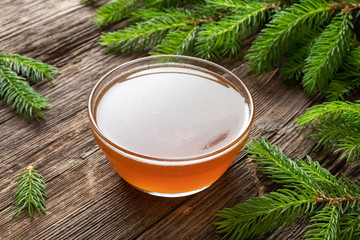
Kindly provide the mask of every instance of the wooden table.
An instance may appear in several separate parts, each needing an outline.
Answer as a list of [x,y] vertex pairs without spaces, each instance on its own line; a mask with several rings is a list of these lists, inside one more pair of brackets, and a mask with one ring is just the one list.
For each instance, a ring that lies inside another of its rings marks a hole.
[[[91,6],[81,5],[78,0],[1,0],[0,5],[0,48],[7,52],[20,54],[41,60],[58,67],[61,73],[52,84],[44,83],[35,86],[36,90],[52,100],[53,107],[44,111],[47,117],[46,121],[34,121],[26,122],[1,101],[0,106],[0,131],[1,135],[0,154],[0,239],[221,239],[221,235],[217,234],[214,222],[221,220],[213,214],[226,207],[231,207],[252,197],[259,196],[279,187],[257,171],[255,166],[243,152],[239,153],[231,168],[211,187],[193,196],[170,199],[151,196],[129,186],[112,168],[95,142],[90,131],[86,108],[90,91],[99,78],[111,69],[120,64],[146,55],[146,53],[122,55],[103,55],[104,48],[97,44],[101,32],[123,27],[126,23],[121,23],[115,26],[100,28],[92,21],[97,5]],[[333,173],[338,174],[343,173],[352,178],[359,175],[357,164],[347,164],[336,155],[328,153],[312,151],[315,141],[306,137],[310,130],[299,133],[292,122],[308,107],[323,101],[320,97],[311,98],[306,95],[300,85],[286,85],[281,79],[277,70],[258,76],[249,73],[244,60],[228,61],[224,60],[219,63],[240,77],[249,88],[254,97],[256,112],[252,136],[264,136],[281,148],[291,157],[310,155]],[[40,217],[36,214],[32,222],[24,212],[17,218],[12,218],[16,186],[15,179],[17,174],[30,165],[37,169],[44,177],[48,189],[47,214]],[[286,229],[281,229],[257,239],[300,239],[304,232],[306,223],[300,223]]]

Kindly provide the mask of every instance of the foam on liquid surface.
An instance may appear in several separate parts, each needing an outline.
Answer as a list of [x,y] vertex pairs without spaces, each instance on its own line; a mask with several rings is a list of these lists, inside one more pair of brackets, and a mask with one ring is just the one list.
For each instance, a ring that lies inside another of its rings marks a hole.
[[100,129],[107,138],[119,146],[136,153],[153,157],[173,159],[187,157],[195,157],[213,152],[224,147],[239,137],[244,130],[249,121],[249,109],[240,93],[226,83],[209,74],[201,71],[179,67],[160,67],[144,70],[133,74],[124,79],[119,79],[103,96],[98,105],[96,113],[96,120]]

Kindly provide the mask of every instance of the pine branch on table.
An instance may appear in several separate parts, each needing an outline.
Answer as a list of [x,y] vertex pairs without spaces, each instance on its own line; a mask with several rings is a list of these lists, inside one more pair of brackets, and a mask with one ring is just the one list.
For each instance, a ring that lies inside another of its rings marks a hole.
[[[232,57],[237,56],[239,52],[241,52],[241,41],[246,38],[253,32],[266,22],[271,12],[271,8],[261,2],[243,2],[235,1],[237,2],[232,2],[230,12],[225,12],[224,16],[217,21],[208,24],[204,24],[201,30],[198,34],[195,50],[196,55],[206,59],[218,59],[227,56]],[[214,5],[214,9],[220,6],[224,6],[223,1],[209,1],[209,5]],[[229,7],[229,4],[225,5]]]
[[33,221],[34,213],[35,209],[39,215],[46,214],[45,198],[47,197],[46,190],[46,186],[42,175],[38,174],[36,170],[29,166],[26,171],[21,172],[17,178],[18,186],[16,194],[16,198],[14,203],[16,211],[13,216],[19,216],[22,210],[27,208],[29,216]]
[[[242,42],[252,33],[262,29],[253,43],[246,58],[252,71],[259,73],[270,70],[275,67],[282,66],[281,72],[287,81],[298,80],[302,79],[302,83],[306,92],[311,95],[318,93],[325,94],[331,100],[341,99],[356,89],[360,87],[360,80],[353,75],[354,71],[343,66],[347,65],[347,56],[357,48],[360,38],[353,26],[360,26],[360,4],[358,0],[335,1],[317,0],[291,1],[251,0],[247,1],[239,0],[189,0],[185,1],[161,0],[142,1],[138,0],[116,0],[99,9],[95,18],[99,25],[117,22],[125,19],[129,20],[130,26],[124,29],[110,33],[105,33],[99,43],[110,48],[105,52],[120,53],[125,52],[150,50],[150,54],[179,54],[192,55],[212,60],[225,57],[234,58],[242,55]],[[175,11],[182,19],[186,19],[181,25],[171,26],[172,22],[176,22],[173,15]],[[300,42],[314,31],[318,31],[318,37],[314,36],[306,45]],[[353,54],[356,63],[360,59],[360,55]],[[152,33],[144,33],[150,29]]]
[[324,90],[328,85],[330,80],[337,71],[347,53],[348,53],[354,38],[352,19],[351,15],[340,11],[332,20],[322,33],[319,38],[311,48],[309,56],[306,60],[306,64],[304,70],[303,84],[305,91],[311,95],[314,95],[317,91],[317,89]]
[[150,0],[146,1],[142,0],[115,0],[117,1],[112,1],[101,7],[97,9],[97,13],[94,18],[94,21],[100,26],[104,25],[118,22],[122,20],[131,16],[132,11],[140,9],[143,5],[148,8],[155,8],[159,9],[163,8],[183,6],[190,3],[200,3],[204,1],[188,0],[179,1],[173,0]]
[[349,239],[355,239],[359,231],[359,225],[360,193],[360,181],[353,182],[345,177],[341,178],[336,178],[329,172],[308,156],[306,161],[301,159],[293,160],[284,155],[280,149],[270,144],[268,140],[260,137],[249,142],[247,151],[258,166],[260,171],[269,176],[276,182],[284,184],[282,189],[249,200],[232,208],[227,208],[218,212],[217,216],[225,219],[216,223],[218,232],[225,235],[228,239],[248,239],[271,232],[280,227],[287,227],[296,222],[311,218],[309,228],[305,236],[311,239],[344,239],[345,235]]
[[255,72],[260,73],[266,70],[271,70],[281,57],[289,52],[294,48],[296,40],[304,36],[312,29],[314,29],[329,21],[331,14],[328,12],[332,9],[326,0],[315,0],[313,1],[305,1],[298,4],[294,4],[282,11],[281,14],[276,15],[258,36],[249,50],[249,54],[245,57],[250,61],[250,68]]
[[89,4],[94,3],[100,0],[80,0],[81,3],[85,4]]
[[182,7],[185,7],[190,5],[190,6],[194,4],[202,4],[206,1],[202,0],[147,0],[143,2],[144,6],[148,8],[154,7],[159,8]]
[[350,95],[351,92],[360,87],[360,47],[356,47],[356,48],[349,52],[349,53],[344,59],[343,63],[340,67],[340,72],[336,73],[333,79],[329,84],[325,92],[327,99],[331,101],[338,100],[343,100],[346,96]]
[[360,236],[360,209],[357,209],[357,211],[348,213],[342,215],[341,222],[340,221],[341,236],[343,236],[343,239],[351,239],[352,236]]
[[189,27],[189,21],[193,21],[192,16],[188,10],[185,14],[177,9],[174,9],[167,11],[168,14],[152,18],[145,21],[140,22],[125,29],[116,31],[115,32],[107,33],[101,38],[100,43],[102,45],[111,47],[106,52],[124,52],[139,51],[148,50],[160,43],[169,31],[175,31],[179,29],[183,30]]
[[94,16],[94,21],[100,26],[105,25],[110,23],[114,23],[118,22],[124,18],[129,16],[129,13],[133,10],[140,6],[142,0],[118,0],[111,2],[97,9],[97,13],[95,17]]
[[40,95],[32,88],[30,86],[26,79],[19,76],[9,68],[8,68],[0,64],[0,97],[3,98],[8,105],[12,103],[12,108],[15,109],[17,114],[23,115],[26,120],[33,116],[38,119],[39,118],[45,119],[45,117],[42,113],[41,110],[47,107],[51,106],[47,98]]
[[360,101],[354,102],[356,103],[339,101],[334,101],[332,102],[327,102],[308,108],[306,113],[299,117],[295,122],[301,129],[308,125],[312,126],[315,132],[315,133],[309,136],[318,138],[318,146],[323,146],[327,149],[336,148],[335,152],[341,152],[341,158],[345,158],[349,161],[360,160]]
[[193,51],[192,47],[197,33],[199,29],[199,27],[195,26],[187,26],[179,30],[172,31],[153,49],[156,51],[152,52],[151,51],[151,55],[161,55],[165,54],[170,55],[185,55]]
[[316,212],[314,216],[312,217],[310,221],[312,224],[309,226],[310,230],[305,233],[304,237],[310,240],[323,239],[340,239],[341,235],[340,234],[340,225],[341,207],[334,203],[333,205],[325,207]]
[[9,54],[0,52],[0,96],[8,105],[12,104],[12,109],[14,109],[17,114],[24,116],[25,120],[27,120],[33,116],[37,119],[45,119],[45,115],[41,111],[50,106],[49,99],[39,94],[31,87],[26,78],[35,83],[42,81],[46,79],[50,82],[54,79],[54,75],[58,73],[56,68],[52,66],[31,58],[25,57],[15,54]]
[[218,233],[222,234],[229,239],[251,239],[256,236],[265,234],[275,230],[280,227],[286,227],[292,225],[293,223],[302,219],[304,213],[312,212],[316,201],[316,197],[305,192],[300,194],[294,191],[286,189],[279,189],[278,191],[272,192],[261,197],[251,199],[242,204],[236,206],[232,208],[226,208],[215,215],[219,217],[225,218],[226,220],[216,223],[217,227]]
[[281,74],[285,81],[289,83],[293,83],[300,80],[303,76],[303,72],[306,62],[306,60],[310,53],[311,48],[319,37],[321,31],[320,29],[316,29],[310,31],[301,38],[296,41],[297,48],[292,51],[287,55],[286,60],[280,67]]
[[58,74],[56,67],[49,65],[37,60],[30,58],[21,56],[17,54],[10,54],[4,53],[0,55],[0,60],[4,65],[4,66],[8,67],[14,71],[25,77],[31,79],[35,83],[40,82],[46,79],[50,82],[54,79],[54,75]]

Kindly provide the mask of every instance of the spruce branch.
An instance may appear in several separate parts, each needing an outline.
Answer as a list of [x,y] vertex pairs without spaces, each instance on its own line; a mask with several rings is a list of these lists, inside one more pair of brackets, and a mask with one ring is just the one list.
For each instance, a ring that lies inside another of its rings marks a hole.
[[353,42],[353,32],[352,15],[341,12],[334,17],[331,22],[321,34],[319,38],[311,48],[309,56],[306,60],[306,65],[304,69],[303,85],[306,92],[311,95],[315,94],[317,89],[324,90],[327,86],[330,80],[338,69],[345,56],[348,52]]
[[15,201],[14,203],[16,211],[13,216],[19,216],[22,210],[26,208],[32,221],[34,214],[35,209],[39,215],[46,214],[45,198],[47,197],[46,190],[46,186],[44,181],[42,175],[38,174],[36,170],[29,166],[26,171],[21,172],[17,178],[18,184]]
[[346,101],[334,101],[330,102],[326,102],[306,109],[307,112],[301,116],[295,122],[300,128],[304,128],[305,126],[309,124],[313,125],[317,123],[317,121],[321,121],[325,122],[331,119],[336,119],[345,118],[350,120],[353,119],[357,119],[360,112],[360,105],[359,101],[354,103]]
[[37,93],[29,84],[26,80],[28,79],[35,83],[37,83],[46,79],[50,82],[54,79],[54,75],[58,74],[57,68],[34,59],[14,54],[5,53],[0,50],[0,96],[8,105],[12,104],[12,107],[18,114],[23,115],[26,121],[33,116],[38,120],[41,119],[45,119],[45,115],[40,111],[50,106],[49,99]]
[[[342,67],[343,72],[345,72],[349,75],[360,77],[360,46],[359,46],[354,49],[345,57]],[[360,11],[359,12],[360,14]]]
[[[314,129],[316,133],[312,134],[311,137],[319,137],[318,144],[316,147],[317,148],[321,145],[325,146],[325,150],[330,150],[330,148],[336,144],[339,139],[343,139],[356,133],[356,126],[353,127],[352,124],[347,123],[347,122],[339,124],[338,120],[329,119],[329,120],[322,122],[317,123],[317,125],[313,126],[313,130]],[[355,128],[355,133],[354,131]]]
[[314,161],[309,157],[307,155],[307,161],[296,161],[299,165],[315,182],[324,184],[331,188],[337,187],[339,183],[333,175],[328,171],[320,166],[319,162],[315,161]]
[[305,65],[305,61],[308,56],[310,52],[310,47],[309,45],[305,45],[300,48],[296,51],[290,56],[289,56],[284,64],[281,68],[281,73],[285,81],[289,83],[292,83],[296,81],[300,80],[303,75],[303,70]]
[[94,21],[100,26],[105,25],[111,23],[115,23],[120,21],[124,18],[128,17],[130,12],[140,6],[140,5],[142,1],[140,0],[116,0],[116,1],[108,3],[98,9],[97,8],[97,13],[94,18]]
[[322,239],[326,239],[333,240],[340,239],[340,226],[339,221],[340,223],[341,208],[336,204],[332,204],[334,205],[327,206],[321,209],[315,213],[315,215],[311,218],[310,222],[314,222],[307,228],[313,228],[306,232],[307,233],[303,236],[310,240]]
[[163,0],[148,0],[143,2],[144,5],[149,8],[153,7],[160,8],[165,8],[178,7],[182,7],[191,5],[196,4],[203,4],[204,2],[204,0]]
[[336,148],[335,152],[341,152],[341,158],[347,158],[347,161],[360,160],[360,100],[354,103],[350,102],[336,101],[331,102],[326,102],[307,109],[307,112],[298,118],[295,122],[300,129],[302,129],[309,124],[314,129],[315,133],[309,136],[318,138],[318,142],[317,147],[324,145],[325,149]]
[[360,237],[360,209],[356,209],[358,210],[353,212],[347,213],[342,215],[340,220],[341,236],[343,236],[343,239],[351,239],[352,236]]
[[265,1],[250,1],[232,0],[222,1],[224,0],[208,0],[207,3],[216,7],[222,7],[225,9],[229,8],[230,9],[240,9],[247,10],[248,8],[252,8],[252,5],[256,7],[253,9],[255,9],[259,8],[259,4],[262,6],[266,6]]
[[175,17],[177,12],[172,11],[168,9],[164,9],[162,10],[155,8],[150,8],[146,9],[138,9],[130,13],[131,20],[135,22],[141,21],[145,21],[149,20],[153,18],[160,18],[164,15]]
[[[304,236],[312,239],[345,239],[344,236],[349,237],[346,239],[354,239],[359,232],[359,227],[357,224],[359,220],[360,198],[360,181],[353,182],[347,178],[343,177],[342,179],[336,178],[318,163],[307,157],[307,161],[300,159],[294,161],[283,154],[281,150],[276,147],[271,145],[268,140],[260,137],[248,143],[248,152],[263,173],[270,176],[276,182],[285,184],[283,189],[258,197],[249,200],[232,208],[227,208],[218,212],[217,216],[225,219],[216,223],[218,232],[224,235],[230,239],[248,239],[253,237],[271,232],[280,227],[286,227],[298,221],[307,219],[311,217],[309,230]],[[283,167],[291,166],[287,169]],[[304,185],[299,183],[304,181]]]
[[316,198],[312,195],[305,192],[300,194],[294,191],[286,189],[279,189],[278,191],[267,194],[262,197],[254,198],[232,208],[227,208],[217,213],[216,216],[227,219],[216,223],[218,232],[223,234],[230,239],[250,239],[258,235],[261,235],[272,231],[282,226],[284,227],[292,225],[295,222],[304,218],[303,213],[312,212],[316,202]]
[[95,22],[100,26],[104,25],[118,22],[122,20],[131,16],[132,11],[136,11],[140,9],[144,6],[149,9],[155,8],[159,9],[183,6],[187,4],[192,4],[196,3],[200,4],[204,1],[194,0],[184,0],[180,1],[174,0],[150,0],[146,1],[142,0],[117,0],[108,3],[98,9],[97,8],[97,13],[94,18]]
[[195,40],[196,35],[199,28],[198,26],[186,26],[180,30],[172,31],[163,39],[161,43],[154,48],[157,51],[150,54],[155,55],[160,55],[164,54],[171,55],[185,55],[189,54],[192,50],[193,44]]
[[312,1],[305,1],[300,4],[294,4],[282,11],[278,13],[262,31],[253,43],[246,58],[250,61],[250,66],[253,71],[259,73],[267,70],[271,70],[284,54],[288,53],[290,49],[292,49],[297,39],[305,35],[310,30],[318,27],[327,22],[330,18],[330,14],[331,6],[324,0],[316,0]]
[[[115,0],[100,8],[95,18],[99,25],[116,22],[125,18],[129,20],[130,26],[124,29],[110,33],[105,33],[100,40],[101,45],[108,47],[107,52],[117,53],[150,50],[149,54],[180,54],[193,55],[208,59],[219,59],[225,57],[233,58],[242,54],[242,41],[252,33],[262,29],[251,46],[246,57],[253,72],[260,73],[280,66],[283,77],[289,82],[302,79],[302,84],[306,92],[313,95],[319,92],[326,95],[331,100],[342,99],[351,92],[360,87],[360,80],[355,70],[360,56],[355,56],[356,61],[347,60],[353,51],[359,46],[360,36],[358,29],[360,25],[360,5],[358,0],[335,1],[319,0],[286,1],[264,0],[186,0],[182,1],[168,0]],[[302,40],[308,39],[308,36],[312,37],[305,44]],[[346,68],[352,64],[351,68]]]
[[49,65],[37,60],[31,58],[25,57],[15,54],[0,53],[0,63],[18,73],[30,79],[35,83],[40,82],[46,79],[50,82],[54,79],[54,75],[59,74],[56,67]]
[[81,3],[85,4],[89,4],[94,3],[100,0],[80,0]]
[[336,74],[325,91],[327,99],[331,101],[341,99],[339,100],[343,100],[345,96],[349,95],[351,91],[355,90],[356,88],[360,87],[360,47],[356,47],[356,48],[352,50],[349,54],[345,56],[342,66],[340,67],[340,71]]
[[[110,33],[106,33],[100,40],[100,44],[106,46],[110,46],[107,52],[128,52],[136,50],[138,51],[143,50],[148,50],[157,45],[166,35],[170,30],[175,30],[185,28],[191,23],[191,14],[190,16],[181,12],[174,8],[171,15],[162,15],[158,17],[153,18],[143,22],[139,22],[136,24],[127,28]],[[176,17],[176,12],[178,14]]]
[[360,77],[356,77],[351,75],[345,74],[337,74],[334,78],[329,84],[325,91],[326,97],[328,101],[344,100],[346,96],[350,95],[352,91],[359,88],[360,86]]
[[178,5],[179,3],[184,2],[185,2],[184,0],[180,1],[174,0],[150,0],[146,1],[146,6],[149,7],[164,8],[169,7],[173,7]]
[[19,76],[13,71],[9,68],[3,65],[0,65],[0,96],[8,105],[12,103],[12,108],[16,110],[16,113],[23,115],[27,121],[32,115],[37,119],[45,119],[45,117],[41,110],[47,107],[51,106],[48,99],[38,94],[34,89],[30,87],[29,83],[23,78]]
[[258,168],[265,174],[269,175],[269,177],[273,179],[274,182],[285,184],[286,187],[293,188],[305,188],[315,194],[317,191],[316,187],[309,177],[307,173],[301,168],[291,159],[284,155],[280,149],[272,145],[264,139],[260,138],[258,140],[254,140],[247,144],[248,152],[255,163],[259,164]]
[[355,136],[347,136],[347,137],[343,139],[339,139],[339,143],[335,145],[339,148],[334,151],[336,152],[342,152],[341,156],[339,157],[343,158],[347,157],[347,160],[348,162],[352,160],[359,160],[360,158],[360,135],[360,131],[358,131],[354,134],[359,134],[359,135]]
[[[196,54],[203,58],[210,59],[217,59],[229,55],[230,57],[235,56],[241,51],[241,41],[247,37],[251,33],[258,29],[268,18],[267,12],[271,9],[262,3],[252,2],[232,1],[233,5],[232,6],[238,6],[231,15],[224,17],[218,21],[212,22],[203,26],[202,31],[199,32],[195,50]],[[219,3],[218,1],[210,1],[210,3],[215,5]]]
[[280,69],[283,77],[286,82],[291,83],[300,80],[303,75],[303,71],[306,63],[306,58],[309,56],[310,50],[313,45],[319,37],[320,29],[315,29],[317,30],[313,30],[306,34],[296,42],[296,49],[293,49],[287,57]]

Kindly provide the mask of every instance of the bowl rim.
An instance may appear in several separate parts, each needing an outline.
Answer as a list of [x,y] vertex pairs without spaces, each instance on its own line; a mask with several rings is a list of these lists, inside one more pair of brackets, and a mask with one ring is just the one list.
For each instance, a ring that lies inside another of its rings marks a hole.
[[[131,159],[150,164],[166,166],[172,166],[187,165],[205,162],[218,157],[228,152],[243,142],[244,139],[248,137],[254,119],[255,109],[254,102],[251,94],[246,85],[241,80],[241,79],[229,70],[220,65],[207,60],[189,56],[173,55],[158,55],[156,56],[150,56],[134,59],[120,65],[112,69],[100,78],[92,89],[88,98],[87,110],[92,132],[108,147],[120,154]],[[159,59],[161,58],[176,58],[185,60],[196,61],[213,66],[228,74],[229,74],[239,82],[245,91],[246,92],[241,91],[248,99],[248,103],[250,111],[249,118],[245,128],[241,132],[240,136],[225,146],[215,151],[205,154],[188,157],[179,157],[175,158],[163,157],[155,157],[137,153],[122,147],[114,143],[106,137],[104,133],[100,129],[96,122],[93,114],[91,110],[92,108],[92,103],[95,93],[102,82],[107,79],[107,77],[117,70],[132,64]]]

